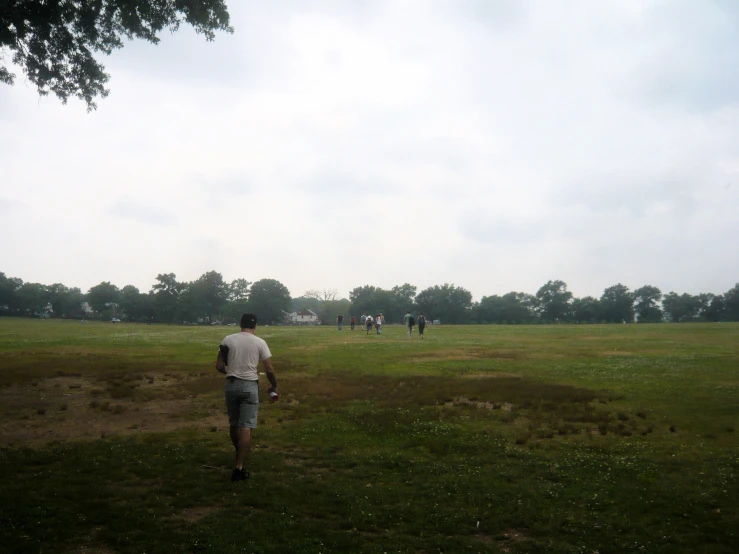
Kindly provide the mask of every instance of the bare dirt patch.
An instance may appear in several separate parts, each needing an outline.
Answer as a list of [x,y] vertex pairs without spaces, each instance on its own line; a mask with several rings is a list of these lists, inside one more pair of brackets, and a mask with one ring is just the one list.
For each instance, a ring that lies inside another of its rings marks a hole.
[[170,519],[182,521],[189,523],[197,523],[203,519],[217,512],[219,506],[199,506],[184,509],[172,515]]
[[491,410],[496,409],[500,409],[509,413],[514,408],[513,404],[506,402],[497,403],[486,401],[471,400],[464,396],[458,396],[451,401],[446,403],[443,405],[450,407],[462,405],[473,405],[477,407]]
[[475,360],[482,359],[509,359],[511,360],[520,358],[521,354],[517,351],[503,350],[469,349],[450,349],[446,350],[438,350],[426,353],[413,353],[413,363],[421,363],[451,361]]
[[520,375],[515,374],[511,373],[499,372],[485,372],[483,373],[473,373],[462,375],[461,378],[466,379],[501,379],[505,378],[512,379],[521,379]]
[[[184,395],[169,400],[158,395],[154,400],[144,401],[134,398],[113,398],[105,384],[81,377],[64,377],[47,378],[29,385],[13,385],[0,388],[0,446],[39,446],[54,441],[74,439],[97,439],[106,436],[156,431],[171,431],[184,428],[222,428],[226,426],[225,408],[220,400]],[[155,379],[153,384],[146,383],[143,387],[166,389],[172,386],[163,379]],[[165,392],[164,397],[177,396]],[[174,379],[172,384],[180,382]]]

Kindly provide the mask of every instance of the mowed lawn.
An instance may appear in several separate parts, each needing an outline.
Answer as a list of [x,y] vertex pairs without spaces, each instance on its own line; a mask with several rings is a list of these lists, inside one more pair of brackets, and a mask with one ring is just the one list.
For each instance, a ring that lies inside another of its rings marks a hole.
[[739,324],[556,326],[430,326],[424,340],[406,338],[402,327],[386,326],[381,336],[332,328],[258,327],[273,353],[281,397],[274,405],[266,401],[266,379],[260,383],[263,402],[248,464],[253,476],[245,483],[228,482],[234,454],[228,439],[221,376],[213,369],[219,341],[236,328],[65,322],[0,318],[0,552],[428,552],[735,553],[739,546]]

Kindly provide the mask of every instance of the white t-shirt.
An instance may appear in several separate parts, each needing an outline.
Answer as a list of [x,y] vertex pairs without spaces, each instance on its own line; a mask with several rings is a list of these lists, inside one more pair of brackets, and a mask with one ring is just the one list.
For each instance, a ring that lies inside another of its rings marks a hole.
[[240,332],[225,337],[221,344],[229,347],[228,360],[226,371],[226,376],[232,376],[241,379],[251,381],[258,381],[258,376],[257,369],[259,362],[267,359],[271,357],[271,353],[265,341],[262,339],[248,332]]
[[367,316],[366,321],[368,323],[372,323],[373,321],[373,320],[372,316]]
[[382,316],[378,316],[375,320],[375,324],[378,325],[382,325],[383,321],[383,320]]

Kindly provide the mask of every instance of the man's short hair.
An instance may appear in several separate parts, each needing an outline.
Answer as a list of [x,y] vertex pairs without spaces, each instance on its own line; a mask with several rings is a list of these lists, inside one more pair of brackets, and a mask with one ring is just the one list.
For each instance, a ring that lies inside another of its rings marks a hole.
[[257,324],[257,316],[252,313],[246,313],[242,315],[240,322],[240,327],[248,329],[255,329]]

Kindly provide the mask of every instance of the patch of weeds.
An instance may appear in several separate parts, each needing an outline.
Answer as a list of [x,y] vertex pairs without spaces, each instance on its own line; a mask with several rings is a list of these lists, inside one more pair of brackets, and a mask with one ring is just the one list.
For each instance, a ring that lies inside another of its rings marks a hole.
[[119,405],[115,405],[110,409],[111,413],[116,414],[120,414],[125,412],[126,410],[125,406],[118,404]]
[[647,414],[646,410],[640,410],[636,412],[636,416],[642,419],[646,419],[647,418]]
[[554,436],[554,432],[550,429],[544,428],[540,428],[535,431],[535,434],[536,438],[541,439],[552,439]]
[[98,397],[104,394],[104,392],[102,389],[96,388],[90,390],[89,394],[94,397]]
[[669,430],[671,433],[675,433],[677,430],[675,426],[674,425],[670,425]]
[[97,400],[92,400],[89,405],[90,408],[97,408],[100,406],[100,402]]
[[68,404],[66,403],[64,403],[60,405],[59,409],[62,411],[66,411],[68,408]]
[[45,415],[46,413],[46,409],[44,408],[38,408],[37,410],[37,414],[40,415]]
[[67,387],[70,389],[80,389],[81,387],[81,385],[79,384],[71,384]]
[[628,414],[627,413],[622,411],[618,411],[617,414],[617,419],[620,421],[628,421],[630,418]]
[[209,431],[214,433],[218,431],[218,427],[216,426],[211,426]]
[[727,427],[726,430],[727,433],[733,433],[735,431],[734,427]]
[[111,398],[117,399],[126,398],[130,398],[134,396],[136,387],[139,385],[129,383],[111,382],[108,388],[108,393]]
[[529,435],[521,435],[515,439],[515,444],[518,445],[522,445],[526,444],[527,440],[529,439]]
[[429,452],[436,456],[445,456],[449,454],[450,450],[450,446],[447,442],[432,441],[428,446]]
[[598,429],[601,435],[607,435],[608,431],[609,431],[609,427],[607,423],[601,423],[599,424],[598,425]]

